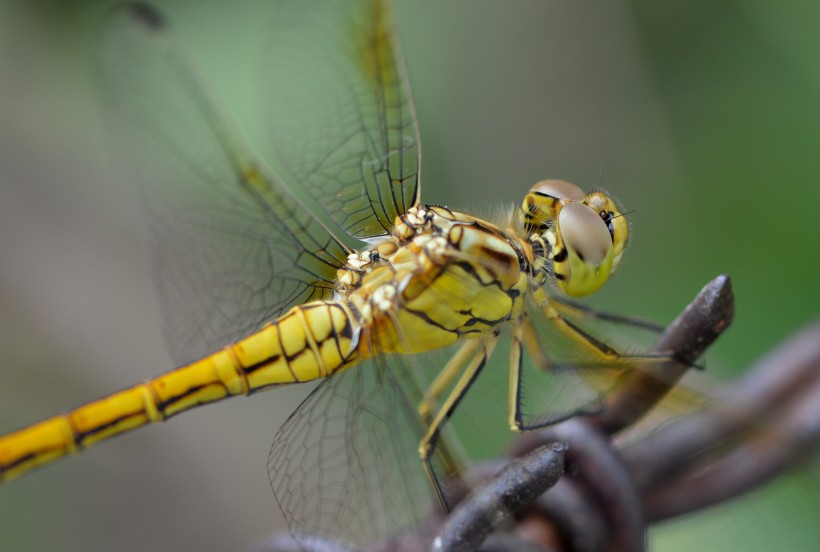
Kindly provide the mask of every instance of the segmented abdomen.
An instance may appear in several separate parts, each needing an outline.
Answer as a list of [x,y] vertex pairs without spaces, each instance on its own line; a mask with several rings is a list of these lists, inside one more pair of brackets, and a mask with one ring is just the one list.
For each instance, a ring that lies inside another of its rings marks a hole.
[[202,359],[137,385],[9,434],[0,438],[0,482],[12,479],[35,468],[86,448],[98,442],[153,422],[157,422],[200,405],[215,402],[234,395],[243,395],[274,386],[323,378],[351,362],[356,348],[359,322],[343,304],[318,301],[293,308],[279,318],[252,335]]

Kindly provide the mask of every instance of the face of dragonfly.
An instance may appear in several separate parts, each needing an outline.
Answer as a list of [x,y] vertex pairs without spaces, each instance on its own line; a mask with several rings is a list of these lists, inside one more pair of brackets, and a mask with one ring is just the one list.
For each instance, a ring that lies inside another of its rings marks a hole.
[[578,297],[588,295],[602,286],[619,265],[628,236],[628,225],[614,201],[603,192],[596,191],[585,194],[576,185],[560,180],[544,180],[535,184],[526,195],[519,213],[519,217],[532,240],[543,241],[547,254],[547,268],[551,263],[551,270],[556,286],[569,296]]

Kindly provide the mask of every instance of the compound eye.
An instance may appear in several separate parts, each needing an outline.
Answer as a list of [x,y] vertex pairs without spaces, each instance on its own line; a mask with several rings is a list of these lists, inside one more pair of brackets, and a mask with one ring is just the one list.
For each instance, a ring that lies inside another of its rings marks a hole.
[[552,197],[563,200],[569,200],[583,202],[585,198],[583,191],[575,185],[562,180],[544,180],[537,183],[531,188],[531,192]]
[[600,265],[608,255],[613,242],[607,225],[598,214],[586,205],[578,203],[568,203],[561,209],[558,220],[561,233],[565,242],[584,262],[594,265]]

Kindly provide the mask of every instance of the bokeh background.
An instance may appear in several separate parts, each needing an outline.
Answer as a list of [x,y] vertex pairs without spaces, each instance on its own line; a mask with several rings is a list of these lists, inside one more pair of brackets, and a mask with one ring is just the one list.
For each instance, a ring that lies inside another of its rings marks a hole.
[[[517,202],[532,182],[549,176],[610,189],[631,213],[633,239],[621,271],[591,304],[668,322],[712,276],[722,272],[732,275],[737,301],[736,323],[709,354],[709,371],[727,379],[819,313],[820,225],[820,63],[819,5],[803,2],[498,2],[398,2],[398,22],[419,112],[424,150],[424,200],[467,209]],[[103,135],[94,62],[101,15],[113,2],[0,2],[0,431],[5,432],[172,368],[161,334],[144,227],[134,195],[112,169]],[[274,431],[309,389],[280,390],[214,405],[104,445],[0,488],[0,546],[4,550],[245,550],[283,524],[267,482],[265,460]],[[814,550],[820,539],[820,466],[816,460],[755,494],[651,530],[652,550]],[[261,116],[266,22],[276,15],[273,2],[156,2],[174,21],[179,36],[253,139],[263,141],[266,122]]]

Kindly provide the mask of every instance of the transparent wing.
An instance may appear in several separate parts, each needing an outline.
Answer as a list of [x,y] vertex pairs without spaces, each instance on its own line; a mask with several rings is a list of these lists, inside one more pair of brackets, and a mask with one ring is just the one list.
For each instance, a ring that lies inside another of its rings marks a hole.
[[388,234],[396,217],[419,201],[419,139],[414,109],[404,68],[395,38],[387,2],[377,0],[291,1],[276,3],[270,46],[267,107],[273,156],[287,168],[339,226],[352,237],[366,238]]
[[105,86],[109,94],[115,141],[121,148],[129,178],[135,181],[143,194],[152,234],[169,349],[178,363],[189,362],[256,330],[259,326],[291,306],[330,295],[337,270],[347,253],[345,248],[255,156],[219,105],[215,102],[174,39],[160,15],[147,6],[135,5],[115,11],[107,22],[103,45]]
[[[324,537],[358,550],[368,544],[381,543],[417,525],[434,505],[431,487],[424,474],[418,448],[422,433],[414,396],[408,390],[409,367],[403,357],[391,355],[366,362],[335,374],[320,384],[280,429],[273,442],[268,461],[271,484],[293,534],[305,549],[310,549],[311,538]],[[419,543],[411,549],[426,550],[430,543]]]

